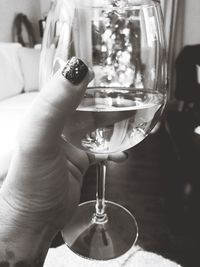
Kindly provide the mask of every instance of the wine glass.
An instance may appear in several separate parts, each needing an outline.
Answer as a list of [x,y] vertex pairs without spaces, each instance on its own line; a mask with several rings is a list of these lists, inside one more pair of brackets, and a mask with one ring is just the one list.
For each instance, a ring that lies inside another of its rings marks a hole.
[[99,260],[106,260],[118,257],[129,250],[136,242],[138,235],[138,227],[135,217],[125,208],[116,203],[105,200],[106,159],[108,154],[119,152],[131,148],[143,140],[155,126],[160,117],[166,102],[166,65],[165,42],[163,30],[162,15],[159,1],[147,0],[88,0],[76,1],[56,0],[52,5],[48,16],[42,45],[40,69],[40,81],[41,87],[50,77],[66,61],[73,56],[78,57],[94,70],[95,77],[89,85],[80,104],[67,123],[63,131],[62,137],[76,147],[89,153],[104,156],[105,160],[101,161],[97,167],[97,186],[96,199],[79,205],[71,221],[67,223],[62,232],[63,238],[68,247],[76,253],[87,258]]

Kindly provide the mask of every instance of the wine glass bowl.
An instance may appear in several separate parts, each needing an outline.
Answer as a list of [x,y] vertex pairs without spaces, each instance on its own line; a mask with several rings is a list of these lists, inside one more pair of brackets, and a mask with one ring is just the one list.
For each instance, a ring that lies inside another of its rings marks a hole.
[[165,97],[162,93],[132,88],[107,88],[101,87],[99,88],[88,88],[79,106],[67,123],[63,132],[65,138],[77,147],[88,152],[96,154],[110,154],[126,150],[134,146],[138,143],[142,141],[155,125],[160,117],[165,103]]
[[[42,87],[55,72],[70,58],[74,56],[86,63],[94,72],[94,78],[90,83],[80,104],[67,121],[63,131],[62,138],[76,147],[89,153],[101,155],[106,155],[126,150],[136,145],[146,137],[157,123],[162,113],[167,99],[166,84],[166,63],[165,42],[161,10],[159,1],[149,0],[95,0],[73,1],[57,0],[53,4],[48,15],[42,46],[40,68],[40,86]],[[97,184],[96,201],[90,201],[79,205],[71,221],[67,223],[62,232],[64,241],[75,253],[91,259],[106,260],[120,256],[131,248],[136,242],[138,235],[138,226],[135,218],[126,208],[110,201],[105,201],[106,161],[98,163],[97,174]]]

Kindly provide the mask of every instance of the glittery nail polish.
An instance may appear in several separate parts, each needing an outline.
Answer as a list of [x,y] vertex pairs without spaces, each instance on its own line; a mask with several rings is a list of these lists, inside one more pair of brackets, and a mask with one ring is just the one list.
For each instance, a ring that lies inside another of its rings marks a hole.
[[63,76],[72,83],[72,84],[77,85],[82,81],[88,72],[88,68],[82,60],[78,58],[74,57],[71,58],[71,59],[67,61],[66,65],[63,70],[62,73]]

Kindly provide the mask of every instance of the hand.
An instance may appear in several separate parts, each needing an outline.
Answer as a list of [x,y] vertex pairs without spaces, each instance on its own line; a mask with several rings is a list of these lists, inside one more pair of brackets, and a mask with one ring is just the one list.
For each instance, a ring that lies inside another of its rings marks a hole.
[[[18,144],[16,148],[8,175],[1,191],[1,197],[5,204],[7,209],[12,215],[15,226],[36,229],[42,229],[48,225],[55,233],[63,228],[64,224],[70,219],[79,202],[82,178],[89,165],[101,159],[87,154],[64,142],[60,137],[65,123],[71,115],[78,105],[87,86],[93,75],[90,71],[79,85],[74,86],[58,72],[40,93],[27,113],[18,136]],[[108,158],[115,161],[124,160],[126,157],[124,153],[111,156]]]
[[[91,77],[90,71],[79,85],[74,86],[59,73],[56,74],[40,93],[27,113],[25,117],[18,136],[18,143],[16,148],[8,175],[1,191],[1,196],[7,204],[12,213],[16,213],[19,220],[19,225],[24,222],[32,227],[51,225],[56,231],[62,228],[66,220],[70,219],[72,212],[77,205],[79,201],[80,190],[82,181],[82,177],[89,165],[89,160],[87,154],[81,151],[75,149],[69,145],[64,150],[64,145],[60,137],[65,121],[70,115],[71,111],[75,109],[79,103],[87,85]],[[24,217],[28,220],[25,222]]]
[[[19,266],[42,266],[47,252],[53,238],[57,233],[71,217],[79,202],[82,179],[85,172],[90,164],[93,164],[103,158],[97,158],[75,148],[71,145],[63,141],[61,137],[65,124],[70,118],[72,114],[80,102],[88,83],[93,77],[91,71],[87,72],[78,85],[74,85],[62,75],[59,71],[42,90],[26,114],[18,136],[18,141],[7,177],[0,191],[0,263]],[[126,155],[122,153],[109,157],[110,160],[118,161],[126,158]]]

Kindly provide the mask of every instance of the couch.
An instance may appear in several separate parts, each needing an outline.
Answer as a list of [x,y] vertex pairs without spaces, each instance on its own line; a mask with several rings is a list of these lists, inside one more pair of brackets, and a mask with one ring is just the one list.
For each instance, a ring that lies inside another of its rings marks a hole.
[[25,111],[29,106],[37,95],[39,86],[38,85],[39,62],[40,54],[40,50],[33,48],[26,48],[17,43],[4,43],[0,42],[0,184],[5,177],[8,170],[14,146],[15,146],[17,131]]

